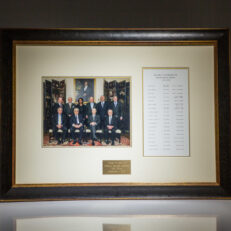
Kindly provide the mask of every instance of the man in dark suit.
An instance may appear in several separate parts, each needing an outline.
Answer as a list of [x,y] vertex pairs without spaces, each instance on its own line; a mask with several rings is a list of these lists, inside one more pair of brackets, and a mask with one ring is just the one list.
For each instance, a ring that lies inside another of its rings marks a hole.
[[97,107],[96,103],[94,101],[94,97],[91,96],[89,99],[89,103],[87,103],[86,108],[86,118],[88,118],[91,114],[92,116],[92,109]]
[[[77,140],[78,137],[78,142],[81,146],[82,144],[81,139],[82,141],[83,127],[83,118],[81,114],[79,114],[79,110],[78,108],[74,108],[74,113],[70,119],[70,127],[71,137],[73,140],[73,144],[76,144]],[[76,132],[76,130],[79,130],[79,132]]]
[[68,101],[65,105],[64,110],[65,108],[65,113],[67,117],[67,125],[68,129],[71,127],[69,122],[72,115],[73,115],[73,111],[75,107],[75,105],[76,104],[72,103],[72,97],[68,97]]
[[113,112],[113,116],[116,118],[117,122],[117,126],[120,127],[120,123],[123,119],[123,114],[122,105],[119,101],[118,103],[118,97],[116,96],[113,97],[113,102],[111,104],[111,108]]
[[65,114],[63,112],[63,108],[61,107],[60,106],[57,110],[57,114],[54,115],[53,120],[53,132],[55,137],[58,142],[58,144],[62,144],[66,136],[67,131],[66,122],[67,121],[66,118]]
[[92,113],[89,117],[88,120],[91,131],[91,132],[92,145],[95,145],[94,141],[97,140],[96,133],[96,131],[100,124],[100,116],[95,113],[97,112],[96,108],[94,108],[92,109]]
[[53,110],[53,114],[54,116],[57,112],[57,109],[61,107],[63,109],[63,113],[65,113],[65,109],[64,111],[65,107],[63,103],[63,98],[61,97],[59,97],[57,101],[58,102],[54,104],[53,108],[52,112]]
[[75,105],[72,101],[72,97],[68,97],[68,101],[65,105],[64,108],[65,106],[65,112],[68,117],[71,117],[73,115],[73,111],[75,107]]
[[105,122],[106,116],[107,118],[107,114],[108,106],[109,108],[108,102],[105,101],[105,97],[103,95],[100,97],[100,101],[101,102],[97,103],[97,113],[100,117],[100,128],[103,129],[104,129]]
[[115,136],[115,132],[117,128],[117,120],[113,114],[113,113],[112,109],[109,109],[108,112],[108,116],[106,117],[105,124],[105,129],[104,133],[105,131],[106,144],[109,144],[109,139],[111,135],[112,145],[114,145]]

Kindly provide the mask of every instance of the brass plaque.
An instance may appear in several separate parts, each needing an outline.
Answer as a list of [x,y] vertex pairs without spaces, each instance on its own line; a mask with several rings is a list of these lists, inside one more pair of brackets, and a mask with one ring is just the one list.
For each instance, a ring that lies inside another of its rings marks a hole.
[[131,224],[103,224],[103,231],[129,231],[131,230],[130,225]]
[[103,160],[103,174],[131,174],[131,160]]

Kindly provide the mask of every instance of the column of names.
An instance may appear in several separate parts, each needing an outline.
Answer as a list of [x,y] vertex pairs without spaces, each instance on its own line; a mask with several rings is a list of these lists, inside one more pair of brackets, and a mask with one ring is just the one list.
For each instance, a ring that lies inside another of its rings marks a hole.
[[188,68],[182,68],[180,69],[143,69],[143,98],[144,110],[143,114],[144,128],[144,156],[189,156],[189,127],[188,104]]

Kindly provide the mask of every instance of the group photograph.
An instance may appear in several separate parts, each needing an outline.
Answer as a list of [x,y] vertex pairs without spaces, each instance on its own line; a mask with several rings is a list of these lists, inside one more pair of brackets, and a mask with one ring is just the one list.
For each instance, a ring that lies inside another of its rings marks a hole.
[[113,146],[117,147],[124,146],[131,146],[131,140],[130,136],[131,122],[130,116],[131,98],[130,93],[131,81],[131,77],[51,77],[42,77],[43,95],[43,119],[42,146],[45,147],[98,147]]

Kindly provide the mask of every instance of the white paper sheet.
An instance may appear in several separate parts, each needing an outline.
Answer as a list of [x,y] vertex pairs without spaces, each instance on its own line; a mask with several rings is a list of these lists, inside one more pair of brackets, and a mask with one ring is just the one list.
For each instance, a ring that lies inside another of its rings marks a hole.
[[144,119],[143,117],[144,125],[144,156],[189,156],[189,133],[188,92],[188,68],[167,69],[151,68],[143,68],[143,89]]

